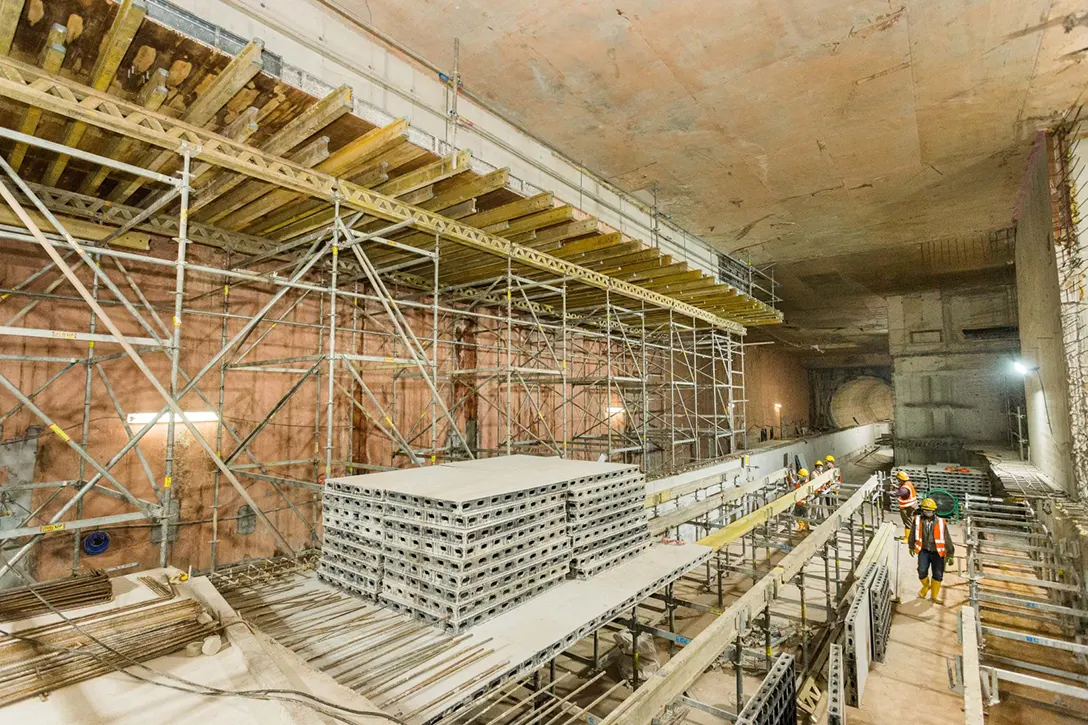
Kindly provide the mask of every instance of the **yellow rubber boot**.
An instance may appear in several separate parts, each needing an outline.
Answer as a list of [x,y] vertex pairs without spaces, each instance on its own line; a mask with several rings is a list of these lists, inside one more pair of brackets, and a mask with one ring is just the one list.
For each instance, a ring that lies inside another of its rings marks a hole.
[[[921,589],[919,590],[918,597],[924,599],[929,591],[930,591],[931,581],[928,577],[925,579],[921,580]],[[934,583],[939,589],[939,585],[935,582]]]
[[904,531],[903,536],[901,540],[904,542],[907,542],[909,538],[910,531],[910,527],[904,527]]
[[939,596],[942,586],[941,582],[933,580],[931,587],[931,597],[932,601],[938,604],[944,604],[944,598]]

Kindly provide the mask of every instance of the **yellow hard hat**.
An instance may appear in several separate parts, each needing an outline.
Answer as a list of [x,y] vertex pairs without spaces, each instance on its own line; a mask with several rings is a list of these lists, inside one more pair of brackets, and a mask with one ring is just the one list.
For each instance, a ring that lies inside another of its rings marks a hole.
[[909,481],[909,476],[906,472],[901,470],[896,473],[896,478],[901,481]]
[[935,501],[931,498],[927,498],[922,501],[920,505],[921,509],[931,511],[936,511],[937,505]]
[[801,477],[807,477],[809,474],[808,470],[804,468],[800,468],[797,474]]
[[819,467],[824,467],[824,461],[822,460],[818,460],[814,463],[814,467],[820,468]]
[[827,455],[825,459],[827,463],[833,463],[835,462],[835,458],[831,455]]

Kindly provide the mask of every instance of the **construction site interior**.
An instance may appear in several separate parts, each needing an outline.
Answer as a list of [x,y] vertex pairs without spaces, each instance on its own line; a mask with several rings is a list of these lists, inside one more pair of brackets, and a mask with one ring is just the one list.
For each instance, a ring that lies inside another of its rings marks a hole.
[[793,2],[394,0],[0,0],[0,723],[58,724],[737,725],[1086,723],[1088,715],[1088,205],[1088,5],[1070,0],[797,0]]

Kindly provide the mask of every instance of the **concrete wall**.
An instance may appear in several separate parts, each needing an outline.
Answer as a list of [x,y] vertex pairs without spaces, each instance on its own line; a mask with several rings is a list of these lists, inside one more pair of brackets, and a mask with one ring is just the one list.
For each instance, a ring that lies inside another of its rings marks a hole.
[[1040,138],[1029,162],[1017,225],[1016,270],[1018,288],[1030,292],[1017,296],[1020,327],[1021,357],[1025,364],[1039,369],[1023,377],[1031,461],[1067,490],[1071,490],[1073,478],[1072,470],[1066,358],[1063,350],[1059,285],[1053,241],[1053,222],[1050,202],[1049,167],[1044,140]]
[[[993,288],[941,290],[889,298],[889,346],[893,361],[893,383],[897,463],[969,462],[963,447],[993,446],[1008,447],[1008,399],[1019,384],[1012,373],[1012,362],[1017,355],[1018,341],[1015,334],[1017,315],[1015,289],[1010,285]],[[980,339],[971,334],[987,336]]]
[[[778,428],[780,424],[786,427],[787,437],[793,437],[809,427],[809,386],[807,372],[802,366],[799,358],[777,345],[754,345],[745,347],[745,390],[747,398],[747,421],[750,443],[759,441],[759,428]],[[782,406],[780,419],[774,407],[776,403]]]

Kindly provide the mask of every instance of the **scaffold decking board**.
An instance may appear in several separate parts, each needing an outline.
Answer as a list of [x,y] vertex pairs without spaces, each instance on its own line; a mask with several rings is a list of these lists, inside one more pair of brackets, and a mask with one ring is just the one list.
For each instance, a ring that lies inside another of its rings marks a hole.
[[[411,725],[422,725],[473,700],[477,696],[512,678],[527,674],[616,617],[630,613],[630,608],[706,561],[711,556],[711,548],[695,545],[655,545],[634,557],[593,577],[567,580],[514,608],[465,631],[467,638],[458,648],[466,650],[484,641],[491,653],[403,697],[414,686],[412,681],[373,699],[376,705],[399,718],[425,708],[406,720]],[[315,578],[308,585],[316,590],[327,586]],[[451,653],[435,654],[436,671],[441,669],[437,662]],[[421,665],[421,680],[434,673]],[[437,708],[425,709],[451,693],[456,694],[443,700]],[[336,638],[348,641],[352,633],[346,632]],[[387,709],[383,703],[396,700]]]

